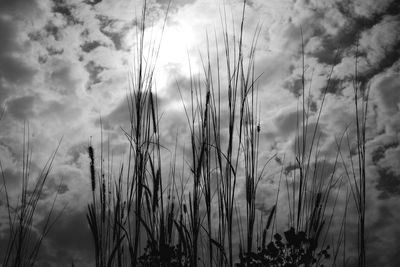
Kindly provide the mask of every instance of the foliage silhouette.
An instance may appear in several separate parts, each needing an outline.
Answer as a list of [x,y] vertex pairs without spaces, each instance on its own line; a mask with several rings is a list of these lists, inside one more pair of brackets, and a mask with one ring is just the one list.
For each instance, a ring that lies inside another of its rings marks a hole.
[[278,232],[273,236],[273,240],[266,245],[264,244],[260,247],[259,247],[257,252],[246,253],[241,259],[239,267],[244,266],[259,267],[263,266],[278,267],[312,266],[318,266],[322,267],[325,265],[318,263],[325,259],[330,259],[329,246],[324,249],[320,249],[317,253],[314,253],[318,250],[317,241],[315,238],[311,238],[307,236],[306,232],[302,231],[296,232],[292,226],[290,229],[284,232],[284,240]]

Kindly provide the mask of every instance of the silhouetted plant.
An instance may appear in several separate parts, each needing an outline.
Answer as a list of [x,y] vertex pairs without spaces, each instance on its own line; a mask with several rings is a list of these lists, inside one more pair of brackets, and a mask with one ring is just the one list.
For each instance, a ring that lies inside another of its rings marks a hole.
[[[37,222],[35,219],[38,213],[39,202],[43,197],[43,192],[51,171],[55,157],[62,141],[60,140],[55,150],[48,159],[35,181],[31,174],[32,153],[29,140],[29,127],[24,126],[24,130],[22,156],[21,185],[18,196],[10,195],[7,183],[7,178],[0,160],[0,172],[2,183],[0,187],[0,194],[4,188],[5,205],[8,219],[5,224],[7,228],[6,245],[5,249],[0,252],[0,265],[5,267],[10,266],[16,267],[29,266],[34,266],[38,260],[38,256],[44,240],[63,212],[61,211],[54,217],[55,204],[61,184],[59,186],[55,194],[51,207],[44,216],[44,225],[40,231],[36,232],[35,226]],[[16,201],[12,200],[16,197]]]
[[329,245],[324,249],[318,249],[317,245],[318,241],[314,238],[307,236],[306,232],[302,231],[296,232],[292,226],[290,229],[284,232],[284,238],[278,233],[275,234],[272,241],[267,245],[263,244],[262,247],[259,247],[257,252],[246,253],[241,259],[239,266],[262,266],[279,267],[312,266],[325,266],[320,263],[322,260],[330,258],[329,249]]
[[190,257],[185,253],[180,245],[165,245],[160,248],[158,248],[156,243],[149,241],[148,242],[144,252],[138,259],[137,267],[157,267],[162,266],[183,267],[187,267],[191,266],[190,263]]

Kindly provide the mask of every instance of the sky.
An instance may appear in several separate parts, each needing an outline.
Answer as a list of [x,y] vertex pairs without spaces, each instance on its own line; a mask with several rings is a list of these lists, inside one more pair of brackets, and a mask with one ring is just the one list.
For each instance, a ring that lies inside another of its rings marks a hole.
[[[29,138],[32,151],[31,177],[39,173],[58,143],[62,139],[41,204],[44,210],[51,204],[58,190],[56,211],[66,207],[62,216],[44,244],[42,256],[48,266],[66,266],[73,261],[79,266],[88,266],[92,253],[92,243],[85,216],[87,204],[90,200],[89,161],[86,148],[91,140],[95,145],[100,143],[100,117],[114,157],[122,159],[127,148],[127,141],[121,130],[129,121],[126,99],[133,52],[135,48],[135,34],[141,3],[137,0],[85,0],[1,0],[0,5],[0,106],[3,114],[0,121],[0,159],[10,192],[17,193],[21,175],[24,129],[29,125]],[[301,92],[301,49],[303,32],[307,84],[312,105],[318,107],[332,67],[333,71],[330,85],[324,104],[318,131],[321,136],[321,152],[328,156],[334,156],[335,140],[354,119],[353,85],[356,44],[358,43],[358,74],[363,87],[369,90],[369,109],[367,123],[367,222],[368,266],[399,266],[400,222],[400,74],[400,4],[393,0],[248,0],[244,26],[244,46],[249,48],[256,25],[262,25],[256,51],[255,72],[262,74],[258,82],[258,100],[261,105],[261,144],[265,157],[276,154],[281,158],[290,158],[295,137],[298,97]],[[167,147],[174,148],[177,132],[184,132],[187,126],[177,84],[184,90],[190,80],[189,63],[193,73],[202,72],[200,56],[206,53],[206,36],[222,36],[220,17],[223,1],[207,0],[172,0],[161,43],[160,53],[156,64],[155,81],[162,115],[162,143]],[[149,1],[148,33],[159,37],[168,5],[168,0]],[[268,209],[263,198],[274,195],[275,186],[268,182],[260,184],[257,205],[258,210]],[[230,0],[225,2],[227,12],[235,20],[239,20],[243,4],[237,0]],[[279,165],[275,162],[265,181],[274,181]],[[216,59],[217,49],[210,47],[210,57]],[[0,225],[0,242],[4,235],[4,226]],[[0,204],[0,212],[4,212],[4,200]]]

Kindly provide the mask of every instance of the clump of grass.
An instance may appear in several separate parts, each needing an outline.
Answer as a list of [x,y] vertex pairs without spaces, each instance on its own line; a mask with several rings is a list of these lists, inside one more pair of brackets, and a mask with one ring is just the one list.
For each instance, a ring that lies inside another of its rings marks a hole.
[[[257,79],[254,66],[255,62],[255,50],[260,30],[258,26],[255,32],[249,52],[244,52],[243,39],[246,2],[244,0],[239,30],[229,32],[226,13],[221,14],[221,23],[223,27],[223,60],[217,52],[216,62],[212,61],[209,54],[209,41],[206,58],[202,57],[203,67],[203,78],[191,74],[190,91],[191,99],[188,108],[182,98],[190,131],[191,146],[190,150],[192,157],[190,161],[191,180],[193,187],[189,194],[190,211],[188,215],[190,224],[192,247],[194,252],[192,266],[196,266],[198,261],[196,252],[199,245],[198,241],[205,237],[207,241],[207,249],[208,265],[233,266],[235,261],[234,256],[234,232],[236,196],[238,177],[244,177],[246,192],[246,210],[247,250],[252,251],[255,217],[255,198],[257,185],[263,174],[264,168],[260,170],[258,164],[258,153],[260,126],[258,114],[256,83]],[[201,205],[205,206],[205,216],[206,226],[202,225],[200,215]],[[212,216],[215,211],[218,215],[218,227],[211,227],[215,220]],[[217,190],[211,188],[211,179],[217,180]],[[217,209],[212,205],[213,196],[217,196]],[[221,116],[222,111],[227,111],[226,119]],[[218,51],[218,41],[216,36],[215,41]],[[213,69],[217,69],[217,75],[213,74]],[[243,167],[240,162],[245,162]],[[224,132],[227,128],[226,137]]]
[[[341,153],[341,156],[350,187],[351,194],[356,207],[357,217],[357,258],[358,266],[361,267],[366,266],[366,249],[365,245],[366,241],[365,225],[366,219],[365,215],[366,209],[366,144],[367,120],[369,97],[369,87],[366,87],[360,82],[358,68],[358,43],[356,44],[355,59],[355,64],[353,84],[354,96],[354,106],[355,122],[352,123],[355,125],[355,137],[347,134],[347,147],[349,151],[349,164],[347,164],[348,160],[347,161]],[[352,141],[355,140],[355,155],[356,159],[354,160],[351,151],[353,150]]]
[[121,227],[126,219],[124,213],[126,204],[121,201],[122,185],[122,173],[113,182],[111,175],[104,176],[103,171],[98,176],[94,167],[94,149],[91,144],[88,148],[88,152],[90,160],[91,190],[92,188],[92,202],[88,206],[87,220],[91,230],[94,241],[95,249],[95,258],[96,266],[114,266],[114,262],[119,266],[124,266],[126,262],[123,256],[124,252],[122,245],[125,235]]
[[32,266],[37,262],[40,249],[44,240],[60,216],[61,212],[53,219],[54,207],[58,192],[57,191],[51,207],[44,219],[45,223],[38,236],[34,227],[35,220],[34,218],[37,213],[37,208],[42,195],[43,190],[52,168],[55,157],[61,143],[59,143],[56,149],[51,155],[34,183],[32,188],[30,184],[32,179],[30,172],[32,156],[29,139],[29,127],[24,127],[24,132],[22,158],[22,172],[20,193],[17,197],[17,202],[12,204],[14,196],[11,196],[8,189],[4,170],[0,161],[0,168],[2,175],[2,188],[4,190],[8,219],[8,224],[7,243],[6,248],[3,252],[2,266]]
[[[323,179],[319,176],[323,172],[326,159],[321,159],[319,148],[319,137],[317,131],[323,106],[330,84],[330,79],[333,69],[328,77],[327,85],[322,93],[321,104],[316,114],[316,121],[312,123],[308,121],[311,116],[309,103],[307,104],[305,85],[305,61],[304,46],[302,46],[302,63],[303,67],[302,78],[302,93],[300,97],[300,108],[297,113],[297,129],[295,147],[295,163],[290,165],[292,170],[284,173],[286,183],[287,203],[289,207],[288,222],[289,230],[285,231],[286,244],[279,233],[270,232],[270,242],[266,244],[266,235],[272,219],[276,218],[276,207],[280,204],[276,202],[262,234],[262,244],[258,247],[258,251],[254,253],[250,250],[241,257],[241,266],[248,266],[323,266],[322,262],[331,258],[328,250],[330,246],[326,244],[327,237],[330,233],[338,195],[332,194],[335,187],[339,193],[343,182],[341,176],[336,173],[340,150],[340,146],[343,136],[340,138],[337,152],[333,164],[333,169],[327,179]],[[337,255],[343,240],[344,231],[340,231],[339,236],[335,244],[333,253]],[[331,260],[331,264],[336,264],[336,257]],[[311,134],[311,141],[307,138]],[[322,167],[318,166],[322,161]],[[342,216],[346,216],[345,212]]]
[[[101,145],[100,154],[100,169],[97,173],[95,169],[93,146],[89,146],[88,151],[90,162],[90,167],[93,202],[89,204],[87,218],[93,236],[96,258],[96,266],[120,266],[145,264],[153,256],[155,251],[159,251],[161,255],[165,255],[164,250],[172,247],[172,226],[175,215],[172,201],[164,205],[164,189],[161,174],[161,147],[159,137],[159,121],[157,98],[153,86],[154,65],[160,48],[154,44],[154,40],[150,40],[153,46],[147,51],[145,45],[147,40],[145,35],[146,29],[147,2],[145,0],[142,12],[142,17],[135,36],[137,45],[130,75],[130,87],[127,97],[130,119],[130,129],[123,129],[129,145],[127,162],[121,165],[118,177],[114,179],[110,170],[104,172],[103,161],[103,149]],[[147,244],[146,250],[143,248]],[[144,253],[143,257],[139,256]]]
[[[358,215],[358,266],[362,267],[366,265],[365,230],[366,192],[366,123],[368,111],[368,104],[369,88],[366,90],[360,86],[358,74],[358,64],[357,60],[358,54],[358,50],[357,48],[356,57],[355,68],[354,91],[355,108],[356,118],[356,136],[357,146],[358,168],[358,182],[354,179],[355,184],[354,185],[355,189],[352,187],[353,192],[356,191],[355,201],[356,203]],[[353,172],[354,174],[354,167],[352,167]]]

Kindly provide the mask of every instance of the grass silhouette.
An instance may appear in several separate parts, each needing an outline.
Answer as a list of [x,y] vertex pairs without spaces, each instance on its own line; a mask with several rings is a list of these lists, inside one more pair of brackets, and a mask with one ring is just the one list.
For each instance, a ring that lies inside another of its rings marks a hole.
[[[103,169],[98,176],[99,191],[93,190],[93,203],[89,204],[88,219],[94,238],[96,253],[96,266],[199,266],[310,266],[337,265],[339,251],[344,240],[348,202],[347,198],[343,215],[335,209],[340,189],[348,184],[335,171],[343,156],[340,149],[345,133],[337,141],[338,148],[333,165],[333,170],[327,179],[321,179],[317,165],[322,161],[319,149],[320,138],[317,131],[326,94],[330,88],[330,74],[315,121],[309,122],[310,107],[306,98],[304,51],[303,56],[302,90],[299,100],[299,104],[293,171],[282,173],[278,192],[286,191],[289,206],[288,229],[281,234],[277,233],[278,195],[265,225],[260,221],[255,206],[258,185],[270,160],[260,162],[260,108],[255,67],[257,41],[261,27],[256,27],[250,47],[245,49],[243,44],[246,1],[244,1],[238,31],[230,31],[225,8],[221,12],[221,23],[223,30],[222,56],[218,52],[216,60],[210,57],[210,42],[207,35],[207,54],[201,57],[203,75],[193,74],[190,67],[190,102],[185,102],[181,87],[177,84],[186,116],[189,133],[190,146],[182,161],[187,163],[188,171],[176,169],[176,153],[169,171],[169,185],[164,188],[161,165],[161,151],[158,108],[152,82],[159,45],[144,51],[146,4],[143,10],[140,30],[137,35],[139,44],[135,55],[134,69],[131,75],[131,90],[128,96],[130,118],[130,129],[124,131],[130,146],[126,175],[124,179],[122,166],[118,181],[104,181]],[[360,174],[348,175],[355,181],[350,188],[359,207],[360,237],[364,233],[365,195],[365,175],[362,170],[365,166],[365,137],[365,107],[361,120],[357,119],[359,153],[361,161]],[[334,215],[342,217],[342,226],[333,244],[327,244]],[[241,210],[237,201],[238,177],[244,177],[245,195],[245,209]],[[359,266],[365,266],[365,250],[364,246],[365,240],[360,238]],[[104,194],[110,191],[114,204],[109,205]],[[115,238],[108,237],[103,241],[102,234],[118,232]],[[239,255],[235,254],[235,239],[239,238]],[[215,46],[219,52],[219,42],[215,36]],[[92,169],[92,181],[96,175]],[[233,232],[237,224],[238,234]],[[151,57],[144,59],[148,53]]]
[[1,256],[2,266],[33,266],[37,261],[40,248],[44,240],[59,218],[62,212],[61,212],[54,218],[53,214],[55,202],[58,194],[58,189],[49,211],[44,218],[44,225],[39,233],[34,228],[35,222],[34,218],[37,212],[38,203],[42,196],[43,190],[52,168],[54,159],[61,143],[61,141],[46,163],[42,170],[32,184],[31,167],[32,153],[29,140],[29,124],[24,129],[22,160],[22,172],[20,192],[15,201],[15,196],[10,196],[5,173],[3,166],[0,161],[0,168],[2,176],[2,186],[0,192],[4,190],[5,199],[8,221],[8,231],[6,239],[7,244],[5,251],[2,251]]

